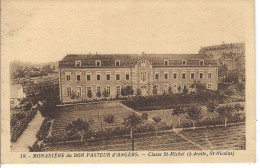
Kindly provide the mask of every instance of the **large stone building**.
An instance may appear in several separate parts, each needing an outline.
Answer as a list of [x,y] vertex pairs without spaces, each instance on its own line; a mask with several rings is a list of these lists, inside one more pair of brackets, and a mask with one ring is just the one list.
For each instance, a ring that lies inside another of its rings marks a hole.
[[69,102],[106,96],[111,97],[121,96],[121,88],[127,88],[134,91],[135,95],[138,91],[141,95],[145,96],[154,94],[155,87],[157,94],[169,93],[169,87],[173,93],[177,93],[179,91],[178,87],[184,88],[186,86],[189,90],[191,84],[195,81],[199,81],[206,85],[207,89],[217,90],[218,76],[218,72],[217,61],[204,54],[146,54],[144,53],[140,55],[128,54],[117,54],[103,55],[99,54],[77,55],[66,55],[59,63],[59,76],[60,98],[62,102]]

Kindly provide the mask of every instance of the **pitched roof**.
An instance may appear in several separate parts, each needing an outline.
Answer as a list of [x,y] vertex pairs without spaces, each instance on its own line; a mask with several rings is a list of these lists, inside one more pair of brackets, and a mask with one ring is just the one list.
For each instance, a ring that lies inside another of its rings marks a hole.
[[86,60],[130,60],[128,59],[137,60],[141,56],[137,54],[78,54],[70,54],[66,56],[60,61],[69,61]]
[[[116,60],[120,60],[120,66],[132,66],[136,65],[141,56],[142,55],[136,54],[85,54],[79,55],[75,54],[71,54],[66,56],[60,61],[60,65],[65,65],[65,62],[68,66],[67,62],[73,66],[75,61],[79,60],[82,62],[82,66],[95,66],[95,61],[97,60],[101,60],[102,62],[102,66],[113,66],[115,61]],[[171,65],[175,65],[174,61],[188,60],[192,61],[193,60],[199,61],[200,60],[216,60],[212,57],[205,54],[145,54],[150,63],[155,66],[157,65],[159,66],[164,64],[164,60],[169,60]]]

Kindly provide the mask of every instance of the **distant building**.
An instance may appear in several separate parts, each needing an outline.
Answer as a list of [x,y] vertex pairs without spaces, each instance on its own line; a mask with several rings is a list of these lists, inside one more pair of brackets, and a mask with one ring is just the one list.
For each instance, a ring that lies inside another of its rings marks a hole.
[[226,65],[228,71],[244,71],[245,67],[245,43],[231,43],[229,44],[224,44],[212,46],[202,47],[199,51],[200,54],[205,54],[211,56],[215,59],[218,59],[218,63],[221,65]]
[[11,106],[17,106],[21,103],[19,102],[26,97],[26,95],[23,90],[23,88],[21,84],[14,84],[16,85],[11,85],[10,88],[10,99],[11,103],[10,101]]
[[142,55],[126,54],[120,54],[102,55],[98,54],[78,55],[66,55],[59,63],[59,82],[60,98],[61,102],[65,102],[76,101],[85,99],[89,99],[106,96],[113,98],[121,95],[122,88],[132,88],[135,94],[139,93],[144,96],[153,95],[155,89],[158,95],[169,92],[169,88],[171,88],[173,93],[177,93],[179,85],[182,90],[185,86],[189,89],[191,84],[195,81],[199,81],[205,85],[207,89],[213,90],[217,90],[218,78],[218,72],[217,61],[204,54],[147,54],[143,53]]
[[203,47],[199,50],[199,54],[205,54],[211,56],[215,56],[223,54],[227,54],[234,53],[232,54],[241,53],[245,53],[245,43],[232,43],[228,44],[224,44],[212,46]]

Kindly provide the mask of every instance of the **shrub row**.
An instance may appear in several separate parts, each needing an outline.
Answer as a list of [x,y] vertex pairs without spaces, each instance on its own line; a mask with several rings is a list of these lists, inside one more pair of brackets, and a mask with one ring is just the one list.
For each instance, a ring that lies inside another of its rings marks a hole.
[[[121,137],[126,136],[130,134],[130,128],[128,127],[117,127],[113,129],[109,128],[102,131],[98,131],[96,132],[89,131],[84,134],[84,140],[99,139],[110,139],[116,137]],[[45,143],[53,143],[53,144],[57,142],[70,141],[80,140],[81,138],[79,134],[75,134],[74,136],[69,136],[65,134],[58,136],[52,136],[45,139],[44,140]],[[153,124],[145,124],[135,128],[135,133],[142,133],[155,132],[155,125]],[[172,126],[169,126],[164,123],[160,123],[157,130],[160,131],[172,129]]]
[[177,105],[182,104],[196,104],[205,105],[208,103],[207,102],[216,100],[216,98],[215,94],[207,93],[203,93],[201,94],[190,94],[182,95],[184,94],[164,95],[160,95],[149,97],[135,97],[132,99],[127,100],[123,102],[123,103],[129,107],[139,111],[159,110],[162,109],[170,109]]
[[51,124],[50,119],[45,118],[39,130],[36,135],[36,138],[40,141],[46,138],[48,135]]
[[[31,121],[33,119],[37,112],[37,110],[33,110],[31,111],[26,113],[26,115],[20,115],[23,116],[23,117],[19,119],[14,116],[11,116],[11,124],[12,128],[11,126],[12,131],[11,138],[11,142],[15,142],[21,135]],[[16,124],[19,122],[21,124]],[[16,118],[13,118],[14,117]]]
[[[224,124],[224,121],[222,117],[220,116],[218,117],[217,117],[210,119],[212,118],[207,118],[201,121],[196,122],[196,127],[213,126],[220,125]],[[228,123],[234,123],[241,122],[245,122],[246,117],[241,118],[241,115],[240,114],[236,114],[233,116],[228,118],[227,124]],[[185,122],[181,125],[183,126],[177,126],[177,128],[188,128],[193,126],[191,122]]]

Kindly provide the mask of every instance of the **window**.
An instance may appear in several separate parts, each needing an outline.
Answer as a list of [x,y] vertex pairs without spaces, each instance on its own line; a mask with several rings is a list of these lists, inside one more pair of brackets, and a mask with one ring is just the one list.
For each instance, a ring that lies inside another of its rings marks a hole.
[[211,79],[212,77],[212,75],[210,71],[208,74],[208,79]]
[[207,89],[211,89],[212,87],[211,83],[210,82],[207,86]]
[[146,72],[145,71],[141,71],[141,76],[140,74],[141,80],[141,81],[145,81],[146,79]]
[[78,81],[82,80],[80,79],[81,75],[79,74],[76,75],[77,81]]
[[71,74],[66,74],[66,80],[69,81],[71,80]]
[[87,81],[90,81],[91,78],[89,74],[87,76]]
[[130,78],[130,74],[126,74],[126,80],[129,80]]
[[182,73],[182,79],[186,79],[186,73]]
[[86,93],[88,98],[91,98],[92,96],[91,88],[92,87],[88,86],[86,88]]
[[120,74],[116,74],[116,80],[120,80]]
[[165,73],[164,76],[165,79],[168,79],[168,73]]
[[155,74],[155,79],[159,79],[159,73],[157,71]]
[[187,61],[186,60],[182,60],[182,65],[186,65]]
[[120,66],[120,61],[118,60],[115,61],[115,66]]
[[91,80],[91,76],[90,72],[87,72],[86,78],[88,82],[89,81]]
[[146,66],[146,61],[147,60],[143,59],[141,61],[141,66]]
[[116,86],[116,93],[118,97],[119,95],[120,97],[121,93],[120,87],[121,88],[120,86]]
[[110,80],[110,73],[107,73],[106,76],[107,80]]
[[177,73],[175,71],[173,74],[173,79],[177,79]]
[[76,67],[80,67],[81,65],[81,61],[75,61],[75,65]]
[[107,86],[107,95],[110,96],[110,86]]
[[195,73],[193,72],[191,72],[191,77],[189,78],[194,79],[195,79]]
[[200,79],[203,79],[203,72],[200,72]]
[[101,75],[99,74],[97,74],[97,81],[101,80]]
[[167,66],[169,65],[169,61],[168,60],[164,60],[164,65]]
[[204,65],[204,61],[202,60],[200,60],[200,66],[203,66]]
[[101,61],[99,60],[96,61],[96,66],[100,67],[101,65]]
[[77,98],[81,98],[82,93],[82,89],[79,85],[77,88],[76,86],[76,94]]
[[67,87],[67,97],[71,97],[72,92],[71,91],[71,87]]

